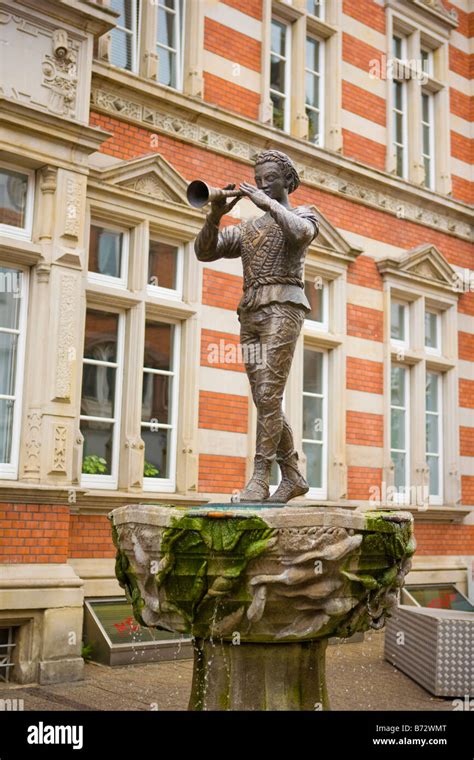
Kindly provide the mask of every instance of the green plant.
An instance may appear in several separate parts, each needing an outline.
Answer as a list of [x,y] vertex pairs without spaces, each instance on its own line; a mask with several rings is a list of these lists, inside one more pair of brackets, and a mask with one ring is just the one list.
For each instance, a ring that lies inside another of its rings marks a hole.
[[86,662],[92,660],[93,645],[95,642],[90,643],[86,644],[83,641],[81,651],[81,655]]
[[105,459],[96,455],[89,455],[84,458],[82,466],[82,472],[85,474],[105,474],[107,471],[107,463]]
[[145,460],[144,465],[144,477],[154,477],[158,475],[159,474],[159,470],[153,465]]

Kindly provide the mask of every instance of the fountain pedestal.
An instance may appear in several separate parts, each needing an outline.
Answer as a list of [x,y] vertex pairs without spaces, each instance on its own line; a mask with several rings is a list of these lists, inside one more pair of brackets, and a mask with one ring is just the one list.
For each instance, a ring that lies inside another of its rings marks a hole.
[[358,631],[382,627],[396,599],[415,548],[412,514],[401,512],[364,512],[306,506],[277,508],[253,506],[182,508],[149,505],[130,505],[114,510],[110,515],[117,552],[116,574],[133,606],[135,617],[140,624],[193,635],[195,652],[194,672],[190,710],[302,710],[329,709],[325,679],[324,654],[329,637],[348,637]]

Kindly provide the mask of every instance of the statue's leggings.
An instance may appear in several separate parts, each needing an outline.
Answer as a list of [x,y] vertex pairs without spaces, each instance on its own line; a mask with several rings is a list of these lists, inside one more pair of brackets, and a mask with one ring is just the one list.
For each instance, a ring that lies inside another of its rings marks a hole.
[[279,462],[294,451],[293,433],[282,408],[283,394],[292,362],[296,343],[305,318],[305,310],[296,304],[286,303],[271,303],[249,312],[241,311],[239,317],[241,328],[240,340],[242,348],[243,359],[251,387],[253,399],[257,409],[256,456],[271,462],[276,458]]

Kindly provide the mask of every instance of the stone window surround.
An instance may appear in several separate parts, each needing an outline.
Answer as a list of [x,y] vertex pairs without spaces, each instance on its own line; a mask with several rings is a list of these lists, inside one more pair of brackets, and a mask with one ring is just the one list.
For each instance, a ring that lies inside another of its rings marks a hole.
[[[457,294],[440,293],[438,288],[420,284],[419,281],[399,278],[393,273],[384,275],[384,311],[385,315],[384,358],[384,418],[387,422],[384,427],[384,480],[388,487],[393,485],[394,470],[390,455],[390,381],[392,362],[410,369],[410,399],[410,486],[421,489],[428,484],[428,471],[425,448],[425,374],[428,369],[442,374],[443,441],[444,445],[443,468],[444,497],[441,501],[430,498],[430,504],[456,506],[460,497],[459,409],[451,401],[458,398],[457,327]],[[390,305],[392,299],[409,304],[409,346],[405,349],[390,339]],[[431,308],[441,313],[442,335],[442,354],[436,355],[427,350],[424,343],[425,308]]]
[[[386,55],[388,60],[393,59],[392,37],[398,32],[406,39],[407,55],[408,61],[421,60],[420,52],[421,48],[433,50],[433,74],[426,74],[427,82],[421,83],[407,65],[406,69],[407,130],[408,162],[406,179],[414,184],[423,185],[424,179],[424,168],[422,152],[421,124],[421,91],[432,95],[434,99],[434,126],[435,130],[434,181],[433,190],[443,194],[449,194],[452,189],[450,169],[450,117],[449,94],[449,33],[439,24],[427,22],[422,12],[410,5],[408,8],[400,2],[389,0],[386,11]],[[392,174],[396,174],[396,158],[393,146],[394,139],[392,114],[393,110],[393,90],[391,78],[387,77],[387,145],[386,170]]]
[[293,4],[289,5],[281,0],[263,0],[262,37],[262,82],[259,118],[263,124],[271,125],[273,109],[269,93],[270,85],[270,61],[271,23],[272,17],[290,24],[292,57],[291,66],[291,88],[290,123],[289,134],[299,139],[308,139],[308,120],[305,104],[305,55],[307,34],[313,36],[321,40],[324,44],[325,71],[332,71],[332,87],[323,87],[324,97],[324,136],[321,144],[326,148],[335,151],[342,151],[341,107],[342,97],[341,70],[341,36],[338,30],[341,26],[342,3],[338,0],[327,0],[325,7],[325,20],[321,20],[308,12],[306,8],[306,0],[293,0]]
[[[119,450],[120,463],[117,488],[121,491],[147,492],[143,482],[143,441],[141,437],[141,393],[145,321],[158,321],[181,325],[181,341],[178,363],[180,367],[178,397],[182,399],[193,394],[189,389],[190,377],[196,374],[196,361],[199,366],[199,348],[197,334],[197,318],[200,281],[198,271],[198,263],[187,249],[195,236],[177,226],[172,233],[167,225],[162,238],[183,246],[186,263],[183,282],[183,300],[179,300],[172,292],[168,297],[162,292],[155,294],[147,287],[148,257],[139,255],[138,251],[147,250],[150,235],[157,237],[163,227],[152,215],[138,212],[132,209],[128,212],[121,206],[111,204],[111,194],[106,192],[103,200],[89,199],[86,226],[88,231],[91,219],[130,229],[129,283],[127,288],[107,287],[87,281],[86,288],[87,305],[95,308],[99,306],[125,311],[125,341],[122,416]],[[197,459],[195,443],[197,432],[196,404],[189,402],[180,405],[181,413],[178,418],[176,466],[176,479],[160,486],[160,493],[197,491]],[[80,482],[81,473],[75,472],[72,479]],[[153,494],[159,498],[155,484]],[[83,460],[81,455],[77,459],[78,464]]]
[[3,168],[20,173],[26,176],[28,184],[27,187],[25,211],[25,225],[22,227],[17,227],[5,224],[0,224],[0,235],[4,235],[9,237],[13,237],[22,240],[31,240],[32,232],[35,194],[35,171],[23,165],[2,161],[0,165],[0,169]]
[[[203,53],[205,0],[193,0],[186,4],[186,11],[184,15],[184,23],[183,36],[185,42],[183,54],[183,70],[181,74],[181,89],[185,94],[195,97],[203,97]],[[154,80],[158,83],[159,61],[156,42],[157,34],[158,5],[155,0],[140,0],[140,27],[137,38],[137,67],[130,73],[135,73],[144,78]],[[111,41],[110,32],[99,39],[98,50],[98,58],[104,62],[109,62]],[[164,84],[159,86],[168,89]]]

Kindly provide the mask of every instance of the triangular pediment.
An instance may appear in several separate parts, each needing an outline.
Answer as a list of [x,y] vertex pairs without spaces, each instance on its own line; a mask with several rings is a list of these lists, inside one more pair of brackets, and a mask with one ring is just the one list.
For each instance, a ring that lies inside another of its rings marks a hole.
[[453,7],[450,11],[443,3],[442,0],[408,0],[408,5],[411,5],[425,13],[430,15],[439,22],[453,28],[458,27],[458,19],[456,10]]
[[310,246],[310,250],[316,248],[318,252],[323,253],[352,261],[363,251],[357,246],[351,245],[320,210],[313,204],[309,207],[314,210],[319,220],[319,233],[317,237]]
[[121,161],[105,168],[96,168],[95,172],[101,180],[133,191],[161,201],[168,201],[187,205],[186,192],[188,183],[174,167],[159,154],[154,153],[147,156],[127,161]]
[[382,275],[389,273],[397,275],[402,278],[434,286],[452,290],[457,277],[456,272],[436,246],[428,244],[405,252],[400,258],[396,259],[390,257],[379,260],[376,265]]

